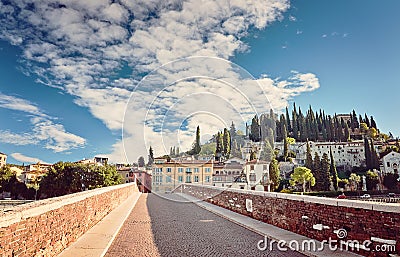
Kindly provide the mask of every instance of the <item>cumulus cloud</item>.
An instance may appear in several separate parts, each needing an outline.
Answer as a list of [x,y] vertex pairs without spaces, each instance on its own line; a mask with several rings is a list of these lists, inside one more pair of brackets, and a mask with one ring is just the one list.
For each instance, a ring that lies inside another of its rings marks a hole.
[[[111,130],[117,131],[123,127],[123,139],[115,143],[112,159],[120,161],[123,155],[133,162],[138,155],[145,155],[149,144],[153,146],[157,154],[164,154],[163,149],[179,143],[183,150],[192,143],[195,128],[200,124],[203,133],[214,134],[216,129],[228,125],[232,119],[240,125],[255,113],[261,113],[273,107],[278,110],[287,105],[287,101],[295,95],[313,90],[319,87],[318,79],[312,74],[295,73],[290,78],[278,80],[267,77],[253,78],[244,70],[229,62],[223,61],[248,48],[241,38],[246,36],[250,28],[265,29],[270,23],[283,18],[282,14],[289,8],[289,0],[267,0],[255,1],[233,0],[220,1],[174,0],[158,1],[154,0],[86,1],[72,0],[49,1],[18,0],[0,6],[0,37],[24,48],[25,73],[38,75],[45,84],[61,88],[66,92],[76,97],[76,104],[86,107]],[[59,145],[68,141],[82,142],[65,132],[60,135]],[[38,134],[44,137],[49,134],[47,130],[41,130]],[[129,69],[131,74],[122,74],[121,70]]]
[[45,162],[39,159],[34,157],[30,157],[22,154],[20,153],[12,153],[10,156],[16,160],[25,163],[36,163],[40,162],[41,163],[45,163]]
[[44,113],[34,104],[22,98],[7,95],[0,93],[0,108],[3,108],[15,111],[20,111],[26,113],[30,116],[30,122],[32,126],[31,131],[23,133],[16,133],[9,130],[0,130],[0,142],[16,145],[34,145],[43,144],[45,148],[53,150],[55,152],[61,152],[75,148],[85,146],[85,139],[81,137],[66,131],[63,125],[54,123],[51,117]]

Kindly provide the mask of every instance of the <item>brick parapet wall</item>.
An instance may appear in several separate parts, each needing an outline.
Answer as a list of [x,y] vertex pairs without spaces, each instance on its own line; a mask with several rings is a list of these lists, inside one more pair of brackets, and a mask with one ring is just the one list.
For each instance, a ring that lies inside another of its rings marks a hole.
[[[205,186],[190,185],[183,185],[174,192],[182,192],[222,207],[253,218],[284,229],[321,241],[331,238],[335,240],[339,239],[333,230],[346,229],[347,237],[343,240],[357,240],[362,243],[365,240],[377,239],[391,240],[383,242],[389,242],[395,240],[396,244],[396,252],[400,254],[400,204],[387,204],[349,200],[316,197],[278,193],[233,189],[227,189]],[[365,251],[361,250],[356,252],[366,256],[388,256],[387,252],[383,253]],[[252,212],[247,211],[246,206],[246,199],[252,200]],[[321,224],[326,227],[320,231],[312,227],[317,224]],[[378,244],[383,244],[375,241],[370,247],[372,250]]]
[[133,193],[138,192],[135,183],[126,184],[96,189],[88,191],[42,200],[14,207],[0,214],[0,256],[55,256],[77,239],[119,205]]

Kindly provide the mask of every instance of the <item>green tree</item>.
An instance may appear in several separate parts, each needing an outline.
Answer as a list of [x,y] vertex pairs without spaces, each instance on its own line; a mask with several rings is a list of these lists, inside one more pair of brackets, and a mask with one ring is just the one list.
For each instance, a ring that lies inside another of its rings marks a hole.
[[153,164],[154,160],[154,155],[152,147],[150,145],[149,152],[148,161],[148,165],[151,166]]
[[316,182],[315,186],[315,190],[320,191],[324,190],[324,182],[322,172],[321,160],[317,152],[315,152],[312,172],[315,178]]
[[196,138],[192,146],[192,148],[190,152],[189,150],[189,154],[194,155],[198,155],[201,151],[200,134],[200,128],[201,127],[197,126],[196,131]]
[[313,157],[312,159],[311,149],[308,141],[307,140],[306,149],[306,154],[305,167],[311,170],[312,170],[313,166]]
[[351,173],[349,179],[348,179],[351,186],[352,191],[357,190],[358,190],[359,184],[361,180],[361,177],[358,175],[354,173]]
[[259,120],[257,115],[255,115],[252,120],[252,121],[250,129],[250,133],[249,138],[254,142],[259,142],[261,138],[260,131],[260,125]]
[[374,190],[376,189],[376,185],[379,183],[379,179],[378,174],[369,170],[369,171],[366,172],[366,182],[367,190]]
[[237,136],[237,133],[235,125],[232,120],[232,123],[230,127],[230,131],[229,132],[231,137],[231,141],[235,140]]
[[344,189],[346,185],[350,184],[349,183],[349,180],[347,179],[342,179],[338,178],[338,186],[339,188],[343,188]]
[[330,169],[330,164],[327,153],[324,153],[321,160],[321,172],[322,186],[322,190],[325,191],[329,191],[330,189],[331,182]]
[[290,181],[290,185],[295,186],[295,185],[300,184],[302,187],[302,191],[305,192],[306,186],[308,182],[310,186],[314,186],[315,184],[315,179],[310,169],[309,169],[305,167],[298,167],[294,169],[294,173],[292,174],[291,175]]
[[365,135],[364,137],[364,151],[366,163],[366,168],[368,169],[372,169],[372,161],[371,157],[372,157],[371,153],[371,149],[369,143],[369,141]]
[[92,189],[105,186],[109,186],[119,184],[122,180],[121,176],[117,172],[115,166],[107,165],[101,166],[95,165],[81,164],[66,162],[58,162],[44,175],[39,184],[41,196],[52,197],[79,192],[83,190]]
[[332,149],[330,147],[330,167],[329,172],[332,179],[331,179],[333,186],[336,192],[338,189],[338,174],[337,172],[335,163],[334,158],[332,153]]
[[220,160],[223,154],[223,141],[222,136],[220,132],[218,132],[216,136],[216,145],[215,156],[217,160]]
[[278,165],[278,161],[274,158],[273,158],[270,163],[269,166],[269,177],[271,184],[271,190],[274,191],[278,188],[281,180],[280,171]]
[[383,179],[383,185],[390,190],[393,190],[397,188],[397,187],[399,176],[398,174],[394,174],[388,173],[390,174],[386,174]]
[[223,141],[224,157],[227,159],[229,159],[230,154],[231,150],[231,141],[230,134],[227,128],[224,128]]
[[271,162],[273,158],[274,153],[273,152],[272,146],[270,145],[269,140],[265,140],[265,145],[263,150],[260,155],[260,160],[265,160],[263,161]]
[[144,167],[145,165],[145,160],[143,156],[140,156],[138,159],[138,166],[140,167]]

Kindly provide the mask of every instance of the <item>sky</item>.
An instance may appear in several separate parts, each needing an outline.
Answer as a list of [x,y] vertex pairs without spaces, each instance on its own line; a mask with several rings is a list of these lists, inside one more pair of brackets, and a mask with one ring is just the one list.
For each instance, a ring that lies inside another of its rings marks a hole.
[[135,162],[140,155],[146,156],[148,148],[152,145],[156,156],[169,153],[170,146],[178,146],[184,150],[189,148],[194,140],[196,127],[200,126],[203,141],[233,121],[240,129],[252,116],[273,110],[278,113],[294,102],[303,109],[313,106],[314,110],[321,108],[330,114],[356,112],[373,116],[382,132],[400,135],[397,100],[400,92],[398,73],[400,66],[400,18],[395,11],[400,9],[400,1],[312,0],[303,1],[269,0],[248,1],[240,0],[222,1],[202,0],[181,1],[129,0],[63,1],[1,0],[0,5],[0,151],[8,155],[8,162],[17,164],[37,162],[75,161],[100,155],[108,156],[112,162]]

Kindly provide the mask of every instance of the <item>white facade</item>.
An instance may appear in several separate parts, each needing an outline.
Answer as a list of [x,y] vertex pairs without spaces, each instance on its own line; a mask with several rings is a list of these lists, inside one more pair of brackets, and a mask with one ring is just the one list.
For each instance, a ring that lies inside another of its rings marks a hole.
[[0,152],[0,168],[6,165],[7,155],[3,153]]
[[[317,152],[320,157],[325,153],[330,157],[330,150],[332,150],[333,157],[335,161],[336,166],[340,166],[345,167],[350,169],[353,167],[359,167],[365,165],[364,140],[358,140],[357,141],[347,142],[315,142],[309,141],[310,148],[313,158],[316,152]],[[304,165],[306,157],[307,142],[297,142],[289,146],[289,150],[294,152],[296,155],[295,162],[300,165]],[[279,149],[279,154],[282,155],[284,147],[283,146],[283,142],[275,142],[275,149]],[[379,146],[375,145],[375,148],[378,153],[379,150]]]
[[397,174],[399,173],[400,157],[400,153],[399,153],[392,151],[391,151],[383,157],[382,158],[381,172],[384,174],[391,173]]
[[257,160],[254,160],[247,162],[245,166],[244,167],[244,172],[246,176],[247,184],[248,190],[253,189],[258,185],[264,185],[268,188],[267,189],[266,191],[270,191],[269,182],[269,163],[264,161]]

